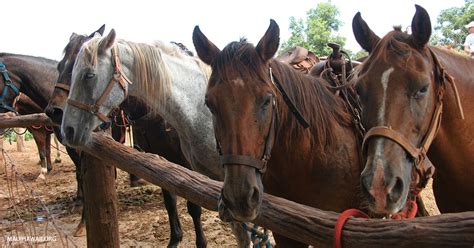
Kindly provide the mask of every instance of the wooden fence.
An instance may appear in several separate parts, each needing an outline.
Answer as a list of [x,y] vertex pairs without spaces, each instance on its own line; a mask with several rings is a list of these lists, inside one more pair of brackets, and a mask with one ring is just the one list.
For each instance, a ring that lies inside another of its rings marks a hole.
[[[474,247],[474,211],[459,213],[417,218],[412,220],[390,220],[350,218],[344,227],[343,242],[343,247]],[[136,175],[210,210],[217,210],[217,203],[222,183],[172,163],[157,155],[139,152],[123,145],[100,133],[94,133],[90,143],[80,149],[103,161],[103,166],[113,165],[123,170]],[[316,209],[270,195],[265,194],[262,205],[260,215],[255,219],[254,223],[299,241],[321,247],[330,247],[332,243],[334,226],[338,217],[338,213]],[[13,127],[25,127],[31,120],[36,125],[42,120],[50,122],[41,114],[27,116],[0,118],[0,128]],[[108,211],[115,211],[116,208],[109,208]],[[110,246],[115,246],[116,242],[112,242]],[[97,226],[94,230],[101,230]],[[100,180],[96,176],[94,180]],[[113,226],[108,223],[107,227]],[[98,232],[93,234],[99,236]]]

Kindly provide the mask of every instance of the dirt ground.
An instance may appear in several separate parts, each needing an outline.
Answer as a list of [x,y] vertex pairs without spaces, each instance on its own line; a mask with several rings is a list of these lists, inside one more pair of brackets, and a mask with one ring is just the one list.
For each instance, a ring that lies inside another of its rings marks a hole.
[[[73,233],[80,219],[81,208],[76,206],[74,202],[77,186],[75,178],[75,168],[69,157],[65,154],[61,154],[62,163],[53,164],[53,171],[47,175],[45,180],[37,178],[40,173],[39,159],[36,147],[33,141],[26,141],[26,152],[16,152],[16,146],[5,141],[4,146],[7,156],[8,168],[0,160],[0,238],[0,247],[29,247],[34,243],[20,242],[8,242],[7,238],[34,236],[53,240],[49,242],[36,242],[33,246],[44,247],[86,247],[86,237],[73,237]],[[151,185],[135,188],[129,188],[128,173],[118,170],[117,189],[119,201],[119,223],[120,241],[122,247],[166,247],[169,236],[168,218],[165,210],[160,187]],[[202,217],[204,231],[210,247],[236,247],[235,242],[229,226],[219,220],[216,213],[204,209]],[[195,238],[192,220],[187,212],[185,199],[179,198],[178,203],[178,209],[184,234],[183,240],[180,247],[195,247]],[[422,193],[429,212],[433,214],[439,214],[430,187]],[[13,162],[14,168],[22,178],[14,178],[9,161]],[[46,215],[52,217],[55,221],[47,221]],[[43,205],[48,209],[49,213],[45,212]]]

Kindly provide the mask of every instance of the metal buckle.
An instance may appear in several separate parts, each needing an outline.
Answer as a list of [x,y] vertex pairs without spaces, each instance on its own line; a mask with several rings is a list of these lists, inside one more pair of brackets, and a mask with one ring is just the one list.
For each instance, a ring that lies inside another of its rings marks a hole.
[[95,115],[96,114],[98,113],[99,109],[100,108],[96,105],[90,105],[89,107],[89,111],[90,113]]

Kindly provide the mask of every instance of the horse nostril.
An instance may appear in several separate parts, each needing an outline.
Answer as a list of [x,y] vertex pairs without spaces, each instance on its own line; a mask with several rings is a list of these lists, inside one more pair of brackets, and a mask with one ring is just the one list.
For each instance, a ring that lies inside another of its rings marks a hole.
[[65,129],[65,136],[69,139],[73,138],[74,134],[74,132],[75,132],[73,127],[69,126],[68,125]]
[[371,180],[368,175],[367,175],[363,173],[361,176],[361,189],[362,193],[366,198],[369,202],[374,202],[375,200],[374,195],[373,197],[369,190],[371,187]]
[[52,110],[52,112],[50,118],[56,123],[60,124],[62,121],[63,114],[63,110],[60,108],[54,107]]
[[249,194],[250,198],[249,199],[249,205],[252,206],[256,204],[258,204],[258,203],[260,199],[260,193],[258,187],[253,187],[253,188]]
[[388,199],[392,202],[397,202],[400,198],[402,194],[404,188],[404,184],[402,179],[400,177],[396,177],[395,180],[395,182],[393,186],[388,192]]

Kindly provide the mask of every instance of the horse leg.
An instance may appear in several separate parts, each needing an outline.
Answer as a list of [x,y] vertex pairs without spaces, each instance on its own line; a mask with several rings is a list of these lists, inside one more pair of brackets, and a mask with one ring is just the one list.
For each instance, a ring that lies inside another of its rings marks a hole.
[[426,208],[422,199],[419,195],[417,198],[416,196],[416,202],[418,207],[418,211],[417,212],[416,217],[421,217],[428,216],[430,215],[426,209]]
[[77,186],[77,196],[75,201],[75,205],[78,206],[82,205],[83,200],[82,183],[81,160],[80,156],[74,148],[68,147],[66,145],[66,150],[68,154],[73,162],[76,168],[75,172],[76,176]]
[[309,245],[293,240],[281,235],[274,233],[273,233],[277,248],[296,248],[303,247],[307,248],[308,246]]
[[68,154],[72,155],[71,158],[74,162],[76,166],[76,178],[78,185],[78,189],[76,202],[75,204],[76,206],[83,205],[81,214],[81,218],[80,222],[76,228],[74,235],[76,237],[81,237],[86,235],[86,204],[83,204],[84,200],[83,196],[83,184],[82,175],[86,172],[82,171],[85,170],[85,167],[80,165],[82,160],[81,157],[76,151],[77,150],[67,147],[66,147]]
[[53,137],[53,139],[56,147],[56,157],[54,161],[54,163],[60,163],[62,161],[60,155],[61,155],[60,153],[59,146],[59,142],[56,136],[56,135],[53,134],[54,139]]
[[248,231],[244,228],[241,222],[230,222],[232,230],[237,242],[237,247],[241,248],[245,248],[252,247],[252,243],[250,239],[250,235]]
[[167,191],[163,189],[162,190],[164,199],[164,203],[166,208],[169,220],[170,228],[170,240],[168,244],[168,247],[178,247],[178,245],[182,240],[183,235],[181,226],[178,215],[177,208],[177,203],[176,196]]
[[37,146],[38,152],[39,153],[41,169],[40,174],[37,178],[45,180],[45,175],[47,172],[46,158],[45,149],[46,151],[45,144],[45,138],[44,133],[38,130],[33,129],[29,128],[31,129],[28,129],[31,133],[34,139]]
[[46,163],[48,174],[51,170],[52,172],[51,154],[51,133],[44,131],[45,139],[45,151]]
[[201,206],[199,206],[189,201],[187,201],[187,206],[188,212],[191,216],[192,217],[195,230],[196,238],[196,247],[207,247],[207,241],[204,233],[202,228],[201,217]]
[[75,237],[82,237],[86,235],[86,224],[85,226],[86,218],[86,211],[84,206],[81,211],[82,211],[81,215],[81,219],[80,222],[76,228],[76,229],[73,235]]

